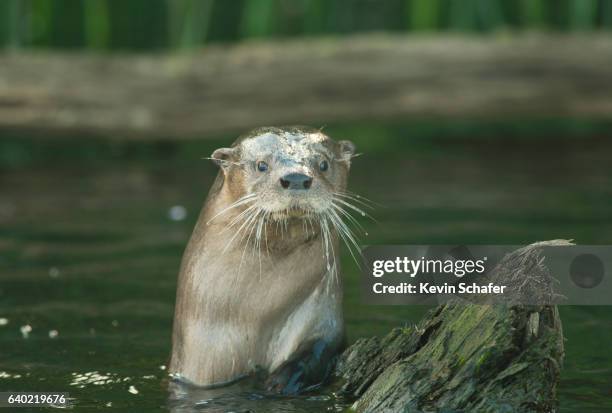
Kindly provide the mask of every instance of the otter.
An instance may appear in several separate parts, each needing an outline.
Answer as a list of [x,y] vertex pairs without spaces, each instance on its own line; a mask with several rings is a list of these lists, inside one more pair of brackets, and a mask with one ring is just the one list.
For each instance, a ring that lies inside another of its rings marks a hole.
[[200,214],[182,260],[178,281],[169,373],[176,379],[200,386],[215,386],[227,384],[257,372],[265,372],[267,389],[283,393],[296,393],[319,384],[325,379],[331,363],[344,341],[344,326],[342,308],[342,284],[339,274],[339,238],[355,245],[353,235],[343,220],[352,219],[347,210],[356,209],[346,188],[348,175],[356,147],[349,141],[335,141],[318,129],[294,126],[258,128],[240,137],[230,147],[215,150],[211,157],[220,169]]

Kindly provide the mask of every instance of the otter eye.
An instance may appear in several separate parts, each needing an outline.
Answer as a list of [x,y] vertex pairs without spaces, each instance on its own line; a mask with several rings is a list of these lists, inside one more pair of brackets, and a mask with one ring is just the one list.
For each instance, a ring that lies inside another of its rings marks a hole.
[[327,171],[329,169],[329,165],[327,161],[326,160],[322,160],[319,165],[319,169],[323,172]]
[[263,161],[259,161],[257,164],[257,167],[258,171],[263,172],[267,171],[268,169],[268,165],[267,163]]

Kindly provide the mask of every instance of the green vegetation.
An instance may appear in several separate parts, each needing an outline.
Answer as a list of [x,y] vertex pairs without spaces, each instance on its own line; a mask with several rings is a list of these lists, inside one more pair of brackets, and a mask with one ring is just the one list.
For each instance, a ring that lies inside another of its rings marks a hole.
[[6,48],[84,48],[102,50],[156,50],[189,48],[212,42],[230,42],[251,38],[279,38],[328,34],[335,35],[362,32],[412,32],[425,33],[435,31],[486,33],[502,30],[531,30],[588,31],[612,28],[612,1],[604,0],[387,0],[383,2],[366,0],[145,0],[1,0],[0,5],[0,46]]

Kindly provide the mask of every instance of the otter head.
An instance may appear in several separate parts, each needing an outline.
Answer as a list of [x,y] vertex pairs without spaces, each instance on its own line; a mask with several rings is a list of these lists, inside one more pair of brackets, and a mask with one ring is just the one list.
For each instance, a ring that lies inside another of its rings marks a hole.
[[222,148],[215,151],[212,157],[221,167],[225,177],[225,183],[232,185],[236,200],[244,200],[244,205],[251,205],[261,211],[266,218],[272,220],[306,217],[323,214],[333,208],[334,199],[345,191],[348,173],[355,146],[349,141],[334,141],[319,130],[300,127],[259,128],[238,139],[231,148]]

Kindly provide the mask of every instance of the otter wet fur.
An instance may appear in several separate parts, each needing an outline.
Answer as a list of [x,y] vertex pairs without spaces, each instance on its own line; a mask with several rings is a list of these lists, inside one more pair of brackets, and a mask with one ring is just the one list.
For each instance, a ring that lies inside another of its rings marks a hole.
[[292,395],[323,382],[344,340],[344,326],[342,310],[342,283],[339,274],[339,243],[342,238],[351,249],[358,248],[353,233],[347,224],[358,224],[351,213],[365,214],[358,205],[362,199],[346,191],[347,179],[355,148],[350,141],[334,141],[318,129],[294,126],[259,128],[241,137],[230,147],[216,150],[211,158],[220,168],[184,254],[178,282],[170,372],[176,379],[200,386],[215,386],[229,383],[257,372],[265,371],[267,389]]

